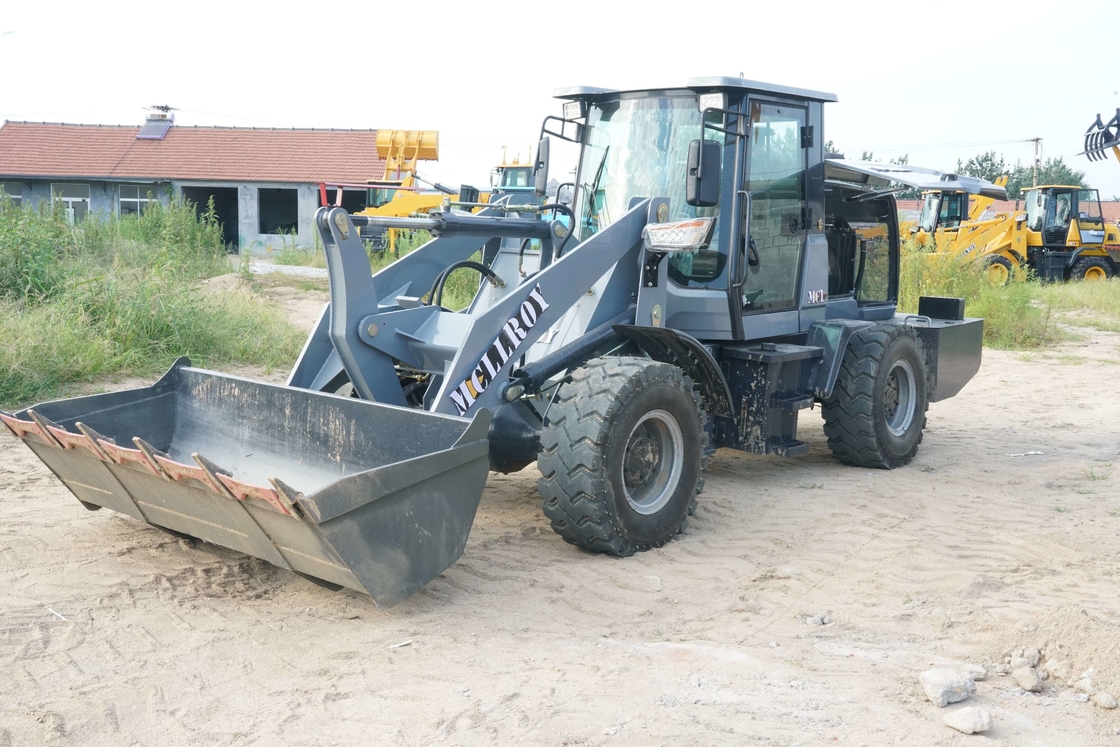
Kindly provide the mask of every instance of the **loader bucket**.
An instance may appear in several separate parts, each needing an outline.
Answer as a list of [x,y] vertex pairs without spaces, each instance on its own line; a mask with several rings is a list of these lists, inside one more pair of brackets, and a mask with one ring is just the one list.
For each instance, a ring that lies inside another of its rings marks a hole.
[[1104,160],[1107,156],[1107,151],[1120,146],[1120,108],[1107,124],[1103,122],[1099,113],[1094,122],[1085,133],[1084,142],[1084,153],[1090,161]]
[[331,588],[345,587],[367,593],[380,605],[393,605],[415,592],[458,559],[464,548],[488,473],[488,411],[481,412],[471,420],[254,381],[193,368],[184,358],[151,387],[49,402],[0,418],[52,471],[87,509],[110,508],[175,534],[196,538],[256,556]]

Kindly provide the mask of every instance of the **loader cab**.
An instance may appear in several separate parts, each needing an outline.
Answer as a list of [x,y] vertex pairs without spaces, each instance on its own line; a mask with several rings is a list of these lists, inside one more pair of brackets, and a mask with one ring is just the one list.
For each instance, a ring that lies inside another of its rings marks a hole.
[[[702,245],[666,252],[641,285],[638,314],[662,313],[659,322],[703,340],[746,340],[801,335],[814,322],[829,318],[830,288],[838,289],[845,314],[873,318],[893,316],[890,247],[897,253],[897,224],[885,202],[863,202],[858,209],[832,208],[832,198],[843,199],[840,188],[826,190],[823,153],[823,104],[836,99],[829,94],[764,84],[738,78],[691,79],[687,88],[638,91],[569,88],[556,94],[562,99],[580,103],[580,156],[574,200],[577,239],[584,242],[620,218],[636,198],[665,197],[670,202],[658,221],[665,223],[699,220],[710,229]],[[875,294],[867,263],[862,294],[855,284],[861,246],[884,282]],[[716,198],[710,202],[688,200],[700,170]],[[845,222],[854,239],[829,241],[829,232],[836,229],[833,216]]]
[[402,186],[402,182],[369,182],[370,186],[367,191],[367,208],[380,208],[390,203],[396,196],[398,187]]
[[491,173],[491,186],[494,191],[503,194],[524,194],[534,192],[533,163],[521,162],[520,157],[516,156],[510,161],[503,153],[503,159],[501,163],[494,167]]
[[916,230],[931,235],[939,228],[956,229],[968,217],[969,197],[968,193],[960,192],[931,191],[924,193],[921,211]]
[[1059,250],[1064,248],[1100,244],[1104,241],[1105,229],[1098,191],[1070,185],[1050,185],[1025,189],[1026,229],[1040,234],[1041,247]]

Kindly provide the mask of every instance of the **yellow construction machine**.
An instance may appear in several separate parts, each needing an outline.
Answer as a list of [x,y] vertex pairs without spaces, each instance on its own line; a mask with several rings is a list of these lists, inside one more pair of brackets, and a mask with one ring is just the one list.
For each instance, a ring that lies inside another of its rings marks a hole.
[[[379,180],[370,180],[366,185],[328,184],[321,185],[322,205],[329,206],[327,187],[337,187],[340,194],[333,205],[346,207],[341,194],[345,187],[365,186],[366,191],[364,208],[352,212],[356,215],[374,217],[421,217],[440,209],[444,201],[474,203],[486,202],[490,195],[465,185],[457,190],[425,179],[417,173],[417,162],[439,160],[439,131],[397,130],[386,130],[377,131],[376,144],[378,156],[385,161],[384,176]],[[372,229],[364,237],[375,251],[388,250],[395,253],[399,229]]]
[[534,191],[534,164],[531,159],[523,162],[519,154],[510,159],[504,147],[502,162],[494,168],[491,174],[491,186],[495,191],[508,194],[521,193],[527,194]]
[[1001,286],[1025,269],[1033,270],[1042,281],[1049,282],[1079,279],[1104,280],[1120,273],[1120,226],[1105,223],[1097,190],[1073,185],[1042,185],[1023,189],[1021,200],[1025,208],[1006,213],[998,213],[990,220],[963,222],[954,235],[938,248],[961,258],[985,263],[990,283]]
[[[933,243],[938,246],[955,239],[962,223],[975,223],[980,221],[989,207],[996,201],[998,195],[992,192],[971,193],[966,189],[954,187],[923,191],[922,207],[917,221],[900,223],[901,235],[923,244]],[[1005,188],[1009,177],[1003,174],[994,181],[995,186]]]

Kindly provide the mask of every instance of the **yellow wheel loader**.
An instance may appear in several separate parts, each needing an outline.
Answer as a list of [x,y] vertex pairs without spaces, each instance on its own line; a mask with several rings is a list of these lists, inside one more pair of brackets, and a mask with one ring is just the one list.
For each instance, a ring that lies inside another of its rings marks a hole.
[[1075,280],[1105,280],[1120,272],[1120,227],[1104,222],[1098,191],[1073,185],[1043,185],[1023,189],[1022,197],[1025,209],[997,215],[990,220],[962,224],[954,237],[938,248],[966,260],[982,262],[987,269],[989,282],[1001,286],[1030,268],[1043,282]]
[[[366,205],[357,215],[373,217],[396,217],[423,216],[440,208],[444,201],[475,203],[485,203],[490,196],[474,188],[465,186],[457,190],[425,179],[417,174],[417,162],[422,161],[436,161],[439,156],[438,131],[378,130],[376,142],[378,156],[385,160],[384,179],[368,182]],[[374,251],[386,250],[395,255],[400,228],[375,228],[363,231],[363,238],[369,241]]]
[[1003,175],[979,192],[972,192],[962,188],[945,188],[923,192],[922,208],[917,221],[899,224],[904,235],[922,244],[938,245],[954,240],[961,225],[967,223],[976,223],[980,221],[989,207],[997,200],[1006,199],[1006,186],[1009,176]]

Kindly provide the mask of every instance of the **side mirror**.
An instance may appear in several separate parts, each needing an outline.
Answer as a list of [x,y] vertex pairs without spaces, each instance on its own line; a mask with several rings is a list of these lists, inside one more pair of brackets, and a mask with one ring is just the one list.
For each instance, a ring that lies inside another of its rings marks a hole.
[[704,139],[690,141],[688,152],[687,164],[686,203],[694,207],[711,207],[719,204],[721,173],[721,146],[717,141]]
[[544,197],[547,192],[548,175],[549,165],[550,139],[545,137],[540,140],[534,171],[534,188],[535,192],[538,197]]

